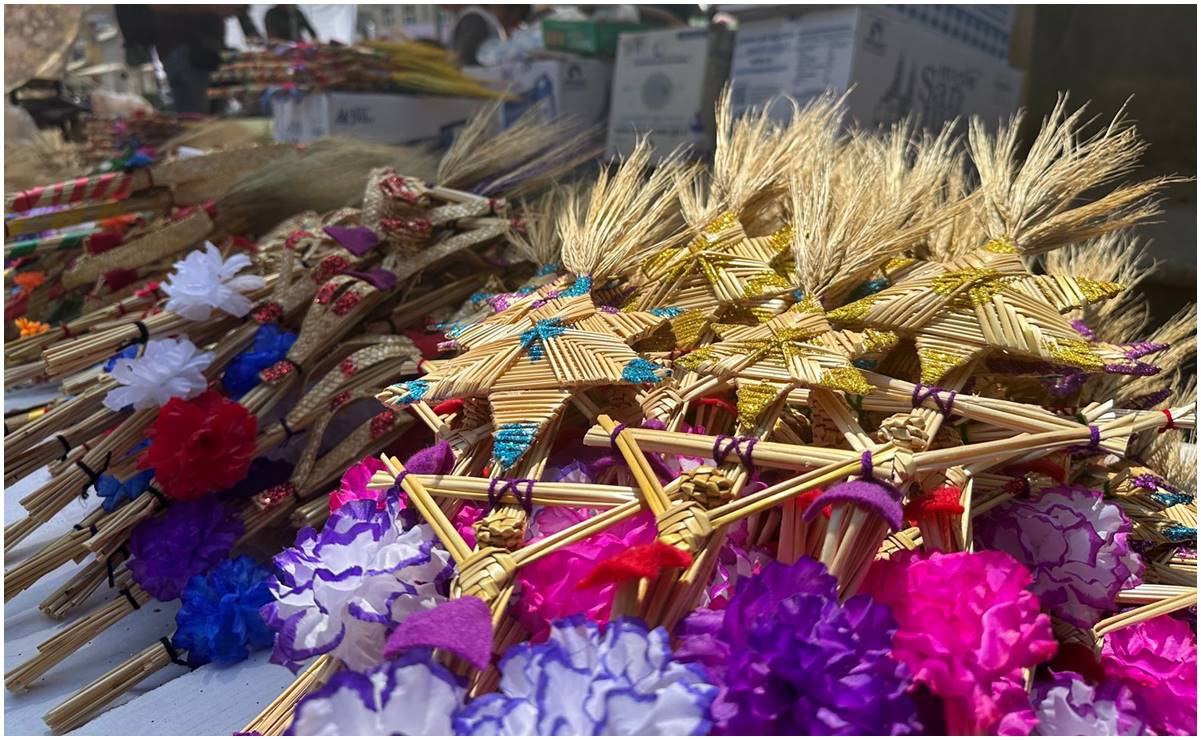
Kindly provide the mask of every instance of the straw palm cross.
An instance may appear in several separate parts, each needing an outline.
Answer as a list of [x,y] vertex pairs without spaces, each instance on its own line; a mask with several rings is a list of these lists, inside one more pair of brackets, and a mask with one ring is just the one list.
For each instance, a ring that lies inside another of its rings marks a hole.
[[[815,300],[804,300],[784,313],[758,326],[718,325],[717,330],[722,340],[687,354],[676,363],[702,375],[738,381],[738,403],[740,423],[750,425],[767,404],[779,394],[797,386],[828,388],[866,396],[873,388],[852,362],[859,355],[888,351],[898,342],[895,334],[870,329],[865,332],[834,331]],[[686,390],[681,396],[689,398]]]
[[930,262],[912,266],[896,284],[827,313],[832,320],[889,330],[914,337],[924,383],[936,383],[952,370],[993,349],[1088,371],[1116,371],[1129,364],[1119,346],[1088,342],[1062,317],[1062,312],[1117,295],[1120,284],[1056,275],[1031,275],[1011,247],[992,241],[980,251],[945,264]]
[[493,458],[504,470],[512,467],[529,450],[540,431],[562,411],[573,395],[590,388],[658,383],[671,371],[640,356],[627,345],[654,329],[666,319],[649,312],[607,312],[597,308],[586,290],[578,294],[557,296],[535,307],[528,303],[523,314],[510,323],[491,322],[474,325],[460,336],[471,349],[459,356],[441,363],[420,379],[393,385],[376,396],[394,410],[419,401],[445,400],[451,398],[484,398],[491,402],[494,440]]

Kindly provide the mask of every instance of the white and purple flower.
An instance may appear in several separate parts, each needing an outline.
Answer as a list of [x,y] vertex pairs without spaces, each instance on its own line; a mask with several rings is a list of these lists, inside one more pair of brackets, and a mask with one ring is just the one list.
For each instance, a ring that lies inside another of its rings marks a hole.
[[444,586],[451,573],[449,555],[437,542],[431,529],[424,522],[406,528],[397,517],[398,501],[391,497],[386,508],[378,511],[375,500],[351,500],[331,514],[320,534],[307,527],[298,533],[295,546],[275,557],[277,576],[269,583],[276,600],[262,608],[265,621],[277,634],[272,660],[295,670],[308,658],[330,652],[352,670],[367,670],[382,662],[386,633],[409,614],[432,607],[446,600]]
[[1115,609],[1118,591],[1140,585],[1143,566],[1140,557],[1131,551],[1128,541],[1132,526],[1120,508],[1104,501],[1100,493],[1081,487],[1064,486],[1044,489],[1031,499],[1012,499],[980,518],[975,527],[976,542],[984,548],[1006,552],[1028,568],[1034,577],[1032,588],[1043,606],[1055,616],[1078,627],[1089,628],[1099,620],[1104,612]]
[[1134,697],[1128,688],[1112,680],[1103,680],[1099,686],[1091,686],[1078,674],[1069,672],[1053,673],[1051,681],[1038,682],[1034,690],[1034,704],[1038,723],[1037,734],[1045,736],[1135,736],[1147,734],[1147,726],[1139,711]]
[[452,674],[432,658],[429,650],[410,653],[398,660],[383,665],[365,674],[347,670],[337,673],[320,689],[302,699],[295,710],[294,720],[286,735],[324,736],[451,735],[452,717],[461,707],[466,692]]
[[668,635],[662,627],[649,631],[637,620],[622,619],[611,622],[604,629],[581,615],[553,622],[549,639],[543,644],[522,644],[510,650],[499,664],[502,675],[499,692],[482,696],[463,709],[453,721],[457,735],[703,735],[711,728],[709,707],[717,693],[700,667],[673,661]]

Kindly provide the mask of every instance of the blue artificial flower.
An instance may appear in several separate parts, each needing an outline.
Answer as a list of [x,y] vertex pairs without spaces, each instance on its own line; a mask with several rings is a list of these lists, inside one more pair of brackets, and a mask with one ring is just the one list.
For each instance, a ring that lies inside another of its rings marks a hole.
[[105,512],[111,512],[126,501],[134,500],[149,488],[154,476],[154,469],[148,469],[135,474],[123,483],[114,476],[106,473],[99,475],[95,484],[96,493],[104,500],[102,506]]
[[268,323],[260,326],[255,335],[251,349],[235,355],[227,366],[222,378],[224,388],[229,396],[237,401],[260,382],[259,373],[284,358],[297,338],[296,334],[286,331],[277,324]]
[[610,622],[604,630],[581,614],[552,623],[550,639],[541,644],[523,643],[511,649],[499,664],[502,675],[499,692],[479,697],[455,715],[453,725],[457,735],[707,735],[711,725],[709,708],[717,693],[700,667],[673,661],[669,637],[662,627],[649,631],[640,620],[625,618]]
[[111,356],[104,366],[105,371],[111,373],[117,361],[124,359],[136,359],[142,346],[136,343]]
[[260,608],[274,599],[267,582],[271,573],[246,556],[220,561],[205,575],[196,575],[190,579],[181,596],[182,605],[176,616],[177,629],[172,641],[177,649],[188,651],[188,662],[193,665],[203,665],[213,661],[221,666],[246,660],[251,649],[270,647],[274,641],[274,632],[268,628],[260,614]]

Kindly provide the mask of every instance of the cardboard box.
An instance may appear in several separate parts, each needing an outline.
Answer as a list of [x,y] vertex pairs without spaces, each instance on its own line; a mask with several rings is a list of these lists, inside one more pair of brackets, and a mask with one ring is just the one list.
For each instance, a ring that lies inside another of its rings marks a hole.
[[848,98],[849,114],[869,130],[912,116],[918,124],[933,129],[952,119],[978,115],[991,125],[1014,112],[1019,102],[1022,75],[1004,62],[902,18],[887,9],[854,7],[810,12],[789,20],[778,19],[749,22],[739,28],[732,67],[732,94],[735,113],[769,104],[774,118],[787,119],[790,108],[776,97],[784,93],[802,103],[828,90],[841,93],[855,86]]
[[714,142],[714,102],[728,75],[733,35],[722,26],[709,29],[692,29],[623,34],[619,40],[612,92],[607,140],[607,155],[611,157],[631,153],[639,134],[648,134],[657,154],[663,156],[680,145],[690,146],[695,155],[702,156],[711,152]]
[[606,120],[613,63],[605,60],[582,58],[564,59],[533,59],[511,62],[492,67],[471,68],[468,73],[501,89],[509,89],[521,98],[503,103],[499,115],[501,128],[507,128],[530,109],[535,107],[541,110],[543,120],[549,122],[561,117],[570,117],[583,125],[595,125]]
[[909,21],[924,27],[956,42],[1003,61],[1009,61],[1010,41],[1016,17],[1015,5],[990,4],[984,5],[937,5],[891,4],[883,6]]
[[369,93],[327,92],[306,95],[302,97],[278,97],[273,102],[273,134],[276,141],[304,143],[327,137],[346,137],[386,144],[401,144],[432,140],[445,144],[474,112],[487,103],[478,99]]
[[546,19],[541,22],[544,48],[591,56],[613,56],[616,50],[619,36],[623,33],[646,30],[654,26],[633,22],[601,21],[578,21]]

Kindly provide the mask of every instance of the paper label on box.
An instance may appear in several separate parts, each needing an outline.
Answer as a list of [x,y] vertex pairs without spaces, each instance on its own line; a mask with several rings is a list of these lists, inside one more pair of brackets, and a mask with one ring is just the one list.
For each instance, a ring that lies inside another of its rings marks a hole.
[[791,115],[791,107],[779,96],[790,95],[801,104],[827,91],[844,92],[849,83],[853,58],[857,13],[841,10],[809,13],[794,21],[768,20],[748,23],[739,28],[731,70],[732,103],[735,114],[771,103],[772,118],[784,121]]
[[703,154],[711,148],[712,111],[716,77],[723,77],[728,63],[729,45],[721,42],[726,36],[707,30],[623,34],[619,39],[617,64],[615,68],[607,149],[610,155],[630,153],[640,135],[647,134],[653,147],[662,155],[681,145],[691,146],[694,152]]

